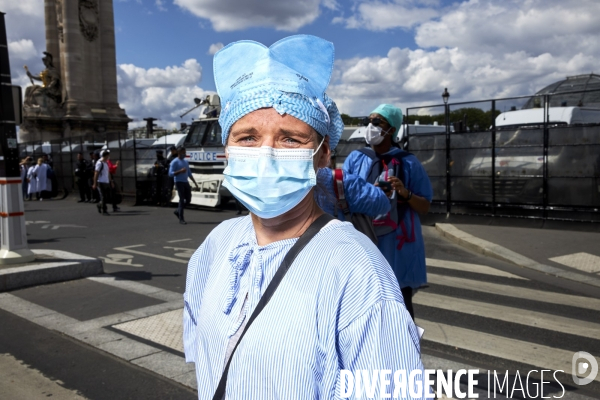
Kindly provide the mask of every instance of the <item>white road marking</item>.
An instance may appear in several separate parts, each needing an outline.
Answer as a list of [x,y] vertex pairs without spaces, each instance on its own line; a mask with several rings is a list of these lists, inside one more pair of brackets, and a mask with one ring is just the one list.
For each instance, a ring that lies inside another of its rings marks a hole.
[[600,332],[600,324],[591,322],[578,320],[549,314],[493,304],[423,292],[419,292],[414,296],[413,301],[416,304],[488,318],[538,328],[594,339],[598,339]]
[[167,243],[175,243],[180,242],[193,240],[190,238],[188,239],[183,239],[175,240],[167,241]]
[[48,224],[51,222],[49,221],[25,221],[26,225],[41,224]]
[[544,291],[491,283],[467,279],[434,274],[428,274],[428,279],[429,283],[482,292],[549,303],[554,304],[565,305],[574,307],[600,311],[600,299],[580,296],[549,292]]
[[193,254],[196,250],[197,249],[187,248],[182,248],[174,247],[164,246],[165,249],[171,249],[178,253],[173,254],[177,257],[180,257],[190,259]]
[[50,228],[52,230],[56,230],[60,228],[87,228],[86,226],[82,226],[70,224],[47,224],[43,226],[42,225],[41,229],[46,229]]
[[[423,339],[438,343],[471,351],[499,358],[534,366],[539,368],[564,371],[568,375],[571,371],[574,352],[542,345],[494,335],[444,324],[429,321],[417,318],[417,324],[425,329],[425,333]],[[600,373],[595,380],[600,382]],[[600,359],[595,358],[600,363]]]
[[143,264],[134,264],[133,261],[134,256],[127,254],[109,254],[105,257],[98,257],[104,261],[104,263],[108,264],[121,265],[135,267],[143,267]]
[[141,245],[132,245],[132,246],[113,248],[116,250],[134,254],[141,255],[154,258],[170,261],[180,263],[187,264],[188,262],[187,260],[183,260],[175,258],[163,256],[145,252],[143,252],[135,250],[131,250],[131,248],[142,247],[146,246],[143,244],[139,244]]
[[583,252],[579,252],[581,253],[577,253],[558,257],[550,258],[549,260],[566,266],[590,273],[596,273],[600,272],[600,257],[595,255]]
[[483,274],[503,277],[507,277],[517,279],[528,280],[526,278],[507,272],[483,265],[474,264],[458,262],[443,260],[436,259],[426,258],[426,265],[429,266],[454,270],[478,273]]

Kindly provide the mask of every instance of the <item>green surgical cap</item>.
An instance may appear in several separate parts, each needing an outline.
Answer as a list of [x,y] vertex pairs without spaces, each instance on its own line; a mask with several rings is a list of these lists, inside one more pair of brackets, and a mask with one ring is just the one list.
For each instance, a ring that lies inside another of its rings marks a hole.
[[396,128],[393,136],[393,140],[396,141],[397,136],[400,130],[401,124],[402,126],[403,116],[402,111],[398,108],[390,104],[381,104],[375,109],[370,113],[372,114],[376,113],[384,117],[392,127]]

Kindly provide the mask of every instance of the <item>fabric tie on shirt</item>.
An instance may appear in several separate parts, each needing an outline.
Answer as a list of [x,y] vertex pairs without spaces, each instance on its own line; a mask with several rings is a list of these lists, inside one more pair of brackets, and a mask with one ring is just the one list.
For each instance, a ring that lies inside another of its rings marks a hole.
[[231,269],[228,281],[229,283],[228,290],[223,311],[226,315],[230,313],[235,301],[240,285],[240,278],[250,264],[251,257],[254,251],[253,246],[249,243],[242,243],[233,249],[230,253],[228,258]]

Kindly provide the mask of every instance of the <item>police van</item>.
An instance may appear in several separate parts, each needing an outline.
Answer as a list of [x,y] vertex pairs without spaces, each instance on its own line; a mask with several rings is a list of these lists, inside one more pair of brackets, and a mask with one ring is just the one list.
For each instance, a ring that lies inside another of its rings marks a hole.
[[[199,186],[198,190],[192,186],[192,197],[191,204],[209,207],[215,207],[225,204],[234,198],[231,194],[222,184],[224,179],[223,171],[227,164],[224,147],[222,144],[221,127],[218,121],[218,116],[221,110],[219,96],[214,94],[201,101],[196,99],[196,106],[189,111],[202,107],[198,118],[194,120],[188,128],[183,145],[186,149],[186,159],[189,163],[191,172]],[[177,203],[179,199],[175,190],[172,202]]]

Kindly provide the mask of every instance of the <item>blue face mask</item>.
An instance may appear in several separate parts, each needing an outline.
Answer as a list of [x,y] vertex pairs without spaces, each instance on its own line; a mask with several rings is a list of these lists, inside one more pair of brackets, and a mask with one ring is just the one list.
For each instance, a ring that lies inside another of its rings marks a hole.
[[225,179],[223,185],[251,212],[261,218],[273,218],[281,215],[292,209],[299,204],[316,184],[316,176],[313,164],[313,157],[318,151],[322,142],[317,150],[309,149],[276,149],[264,146],[259,148],[228,146],[228,165],[224,171]]

